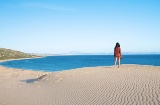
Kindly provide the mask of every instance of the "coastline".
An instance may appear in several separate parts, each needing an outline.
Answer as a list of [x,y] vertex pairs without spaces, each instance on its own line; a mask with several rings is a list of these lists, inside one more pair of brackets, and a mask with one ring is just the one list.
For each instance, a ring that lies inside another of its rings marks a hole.
[[9,61],[19,60],[30,59],[43,58],[47,56],[40,56],[42,57],[38,57],[26,58],[22,58],[16,59],[12,59],[0,60],[0,62],[4,62]]
[[52,104],[57,105],[64,105],[68,104],[73,105],[77,104],[82,105],[88,105],[107,104],[111,105],[114,104],[118,105],[131,104],[152,104],[159,105],[160,101],[159,85],[160,75],[160,66],[136,65],[121,65],[120,69],[112,66],[105,66],[93,67],[81,68],[63,71],[55,72],[49,72],[51,73],[45,72],[35,71],[7,68],[0,66],[0,104],[5,105],[21,105],[25,104],[44,105]]

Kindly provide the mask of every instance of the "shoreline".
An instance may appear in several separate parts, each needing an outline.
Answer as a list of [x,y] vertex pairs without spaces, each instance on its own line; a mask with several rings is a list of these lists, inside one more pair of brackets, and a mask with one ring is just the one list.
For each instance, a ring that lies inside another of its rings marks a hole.
[[27,58],[22,58],[16,59],[12,59],[0,60],[0,62],[12,61],[17,60],[21,60],[30,59],[43,58],[47,56],[41,56],[43,57],[39,57]]
[[52,71],[38,70],[27,69],[23,69],[17,68],[6,67],[2,65],[0,65],[0,67],[2,67],[8,69],[18,70],[23,71],[30,71],[37,72],[50,73],[54,73],[68,71],[72,71],[78,69],[83,69],[92,68],[103,67],[101,68],[105,67],[110,68],[121,69],[121,66],[136,66],[149,67],[160,67],[160,66],[148,65],[134,64],[121,64],[120,68],[117,67],[119,66],[114,67],[114,65],[108,66],[99,66],[87,67],[75,68],[71,69],[67,69]]

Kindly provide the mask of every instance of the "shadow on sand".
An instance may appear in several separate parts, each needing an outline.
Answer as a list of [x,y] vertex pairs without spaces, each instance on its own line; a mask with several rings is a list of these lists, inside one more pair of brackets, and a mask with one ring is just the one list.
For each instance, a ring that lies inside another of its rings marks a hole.
[[23,82],[30,83],[32,83],[38,80],[36,79],[29,79],[25,80],[20,80]]
[[39,77],[35,79],[33,79],[21,80],[22,82],[31,83],[41,80],[47,76],[47,74],[43,74],[45,75],[42,75]]

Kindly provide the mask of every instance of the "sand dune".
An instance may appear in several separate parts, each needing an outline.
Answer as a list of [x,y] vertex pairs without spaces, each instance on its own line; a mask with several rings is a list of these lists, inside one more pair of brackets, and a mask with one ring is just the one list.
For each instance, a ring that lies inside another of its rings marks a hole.
[[109,67],[101,67],[83,68],[58,72],[50,73],[21,70],[0,67],[0,105],[160,105],[160,67],[153,66],[131,65],[122,65],[121,68],[115,68],[111,66]]

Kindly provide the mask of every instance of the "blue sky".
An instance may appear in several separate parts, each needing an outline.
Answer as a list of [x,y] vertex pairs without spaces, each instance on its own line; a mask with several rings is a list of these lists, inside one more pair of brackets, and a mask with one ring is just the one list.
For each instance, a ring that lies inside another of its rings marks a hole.
[[0,35],[1,39],[0,43],[0,47],[12,49],[22,51],[28,53],[46,53],[59,54],[66,53],[72,51],[76,51],[88,53],[96,53],[103,52],[105,53],[112,52],[116,42],[119,42],[121,46],[122,52],[160,52],[160,12],[160,0],[0,0]]

